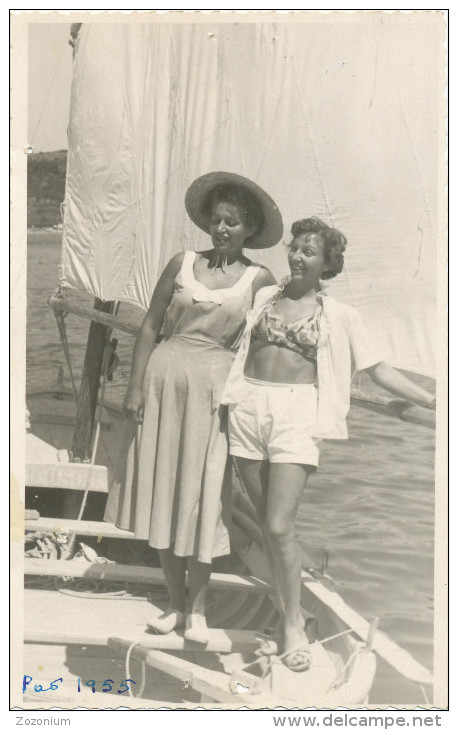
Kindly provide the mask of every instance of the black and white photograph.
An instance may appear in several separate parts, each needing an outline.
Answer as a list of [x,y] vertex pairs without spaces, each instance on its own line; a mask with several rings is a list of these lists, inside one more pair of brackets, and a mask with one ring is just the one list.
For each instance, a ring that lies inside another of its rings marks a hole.
[[12,413],[11,557],[13,594],[11,707],[21,710],[155,708],[415,710],[447,709],[447,386],[446,11],[174,11],[11,11]]

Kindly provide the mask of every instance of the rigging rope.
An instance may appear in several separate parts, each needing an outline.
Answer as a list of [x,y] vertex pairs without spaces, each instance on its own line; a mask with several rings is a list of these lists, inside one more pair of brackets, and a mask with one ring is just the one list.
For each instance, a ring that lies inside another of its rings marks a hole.
[[430,700],[429,699],[425,686],[422,684],[420,684],[420,688],[422,693],[423,698],[428,705],[432,704]]
[[[129,696],[133,698],[137,697],[141,697],[143,693],[145,688],[146,678],[146,664],[144,660],[140,660],[142,667],[142,678],[140,687],[138,691],[137,695],[134,695],[129,684]],[[141,646],[141,642],[133,642],[129,647],[126,654],[125,666],[126,678],[129,678],[129,670],[130,656],[135,646],[137,645]]]
[[[104,578],[99,578],[90,580],[85,578],[74,578],[61,576],[59,577],[54,577],[52,584],[55,589],[60,592],[74,597],[86,599],[121,600],[132,600],[151,603],[155,600],[160,601],[164,600],[166,593],[166,586],[149,586],[146,597],[144,594],[146,587],[134,583],[131,591],[129,581],[108,581]],[[88,561],[87,565],[99,565],[103,562],[99,560],[97,561]],[[110,585],[117,586],[121,583],[126,587],[109,590]],[[65,584],[70,579],[71,588],[66,588]],[[32,582],[35,576],[31,576]],[[106,561],[109,563],[114,561]]]
[[[263,654],[254,661],[244,667],[245,672],[247,668],[252,667],[264,659],[269,656],[274,656],[278,659],[282,659],[288,655],[301,650],[306,650],[308,646],[303,643],[292,649],[279,655],[273,655]],[[336,634],[321,640],[312,643],[315,644],[323,644],[337,638],[347,634],[354,633],[354,629],[347,629]],[[344,668],[345,669],[348,663],[353,656],[353,653]],[[361,650],[359,646],[358,648],[354,653]],[[312,647],[312,644],[308,645]]]
[[364,647],[359,647],[354,650],[336,676],[329,688],[330,689],[337,689],[340,685],[344,683],[346,679],[345,675],[346,671],[351,664],[354,660],[356,656],[362,652],[368,650]]
[[70,354],[66,330],[65,318],[68,314],[57,310],[53,307],[53,311],[55,316],[60,337],[61,342],[64,352],[69,373],[71,380],[73,393],[75,404],[78,408],[79,396],[75,381],[72,367]]

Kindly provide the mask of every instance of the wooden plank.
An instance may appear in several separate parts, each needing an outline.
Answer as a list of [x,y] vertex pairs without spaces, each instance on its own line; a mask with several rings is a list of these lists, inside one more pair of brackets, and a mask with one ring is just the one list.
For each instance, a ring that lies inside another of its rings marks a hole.
[[162,607],[154,606],[140,597],[131,599],[113,597],[81,592],[69,595],[65,592],[26,588],[24,592],[24,638],[30,643],[106,646],[107,638],[124,630],[128,637],[144,637],[147,632],[147,622],[149,615],[159,615],[165,607],[167,601],[165,591],[162,602]]
[[108,493],[108,471],[106,467],[101,465],[94,465],[75,463],[55,463],[47,464],[29,462],[25,464],[25,480],[26,486],[31,487],[61,488],[70,490],[83,491],[87,489],[92,492]]
[[[82,577],[97,580],[126,581],[132,583],[158,585],[166,585],[162,570],[158,568],[116,564],[94,563],[75,561],[25,559],[24,564],[25,575],[33,575],[69,577]],[[210,588],[227,589],[260,592],[272,592],[271,587],[264,581],[251,576],[247,577],[223,573],[212,573],[210,581]]]
[[26,531],[32,531],[59,532],[66,531],[70,534],[98,537],[128,539],[136,539],[135,533],[125,530],[120,529],[111,523],[94,521],[61,519],[57,517],[31,517],[25,520],[25,527]]
[[[260,641],[254,632],[228,629],[209,629],[209,640],[207,644],[202,644],[186,640],[183,635],[183,631],[174,632],[164,635],[154,634],[145,630],[131,630],[121,631],[121,638],[129,646],[137,643],[148,650],[173,651],[190,651],[194,652],[205,651],[222,653],[245,652],[253,652],[260,646]],[[89,631],[81,626],[81,629],[69,627],[63,630],[50,627],[27,629],[24,633],[24,639],[27,643],[38,644],[90,644],[94,646],[105,645],[110,646],[110,638],[105,631],[105,637],[99,632]]]

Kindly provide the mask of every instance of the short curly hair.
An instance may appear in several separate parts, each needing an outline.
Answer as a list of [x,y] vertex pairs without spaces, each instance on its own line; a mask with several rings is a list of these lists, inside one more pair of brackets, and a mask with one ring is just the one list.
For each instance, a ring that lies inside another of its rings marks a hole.
[[212,213],[213,206],[222,202],[240,206],[244,213],[247,225],[255,227],[255,234],[261,230],[265,222],[260,202],[252,192],[242,186],[227,183],[218,185],[211,189],[202,203],[201,210],[210,221]]
[[331,227],[316,217],[306,218],[294,222],[291,229],[291,232],[294,238],[304,233],[315,233],[321,236],[324,243],[324,250],[325,260],[328,266],[328,270],[323,273],[321,277],[323,280],[333,278],[342,271],[344,264],[344,254],[347,244],[347,240],[345,236],[335,228]]

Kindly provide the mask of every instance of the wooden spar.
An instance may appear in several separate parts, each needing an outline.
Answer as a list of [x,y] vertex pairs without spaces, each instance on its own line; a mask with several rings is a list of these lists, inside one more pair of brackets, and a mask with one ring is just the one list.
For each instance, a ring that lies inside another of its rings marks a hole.
[[[141,646],[133,649],[131,657],[143,661],[148,665],[173,676],[184,682],[184,688],[192,688],[219,702],[225,702],[240,703],[241,699],[231,688],[231,679],[230,675],[200,666],[188,661],[157,650],[150,650]],[[114,637],[108,640],[108,645],[112,650],[126,655],[130,648],[130,642]],[[243,694],[244,702],[248,702],[248,697]]]
[[[121,638],[128,644],[139,644],[147,650],[198,652],[205,651],[227,654],[234,652],[254,652],[260,645],[261,641],[253,631],[214,629],[208,629],[209,640],[207,644],[202,644],[184,639],[183,632],[174,632],[164,635],[148,633],[144,630],[120,627],[118,630],[123,633]],[[95,631],[93,627],[58,627],[53,630],[50,626],[26,629],[24,636],[26,642],[30,643],[63,644],[83,644],[101,645],[101,641],[109,646],[111,637],[100,631]]]
[[[395,417],[407,422],[418,424],[430,428],[435,429],[435,416],[433,412],[404,401],[391,399],[373,394],[369,394],[352,386],[351,397],[352,404],[390,417]],[[123,312],[122,316],[117,317],[103,310],[75,303],[66,298],[53,296],[49,299],[49,303],[55,310],[72,313],[104,326],[119,330],[136,337],[139,331],[143,314],[140,310],[136,311]]]
[[388,416],[399,418],[405,421],[425,426],[435,430],[435,412],[421,407],[400,399],[394,400],[375,394],[369,394],[353,386],[351,390],[351,404]]
[[26,514],[25,527],[26,531],[40,531],[57,533],[76,534],[80,536],[86,536],[102,538],[136,539],[135,533],[118,528],[113,523],[95,521],[66,519],[51,517],[40,517],[39,512],[37,517],[27,515],[27,509]]
[[48,301],[49,305],[54,309],[61,312],[67,312],[101,325],[122,331],[128,334],[136,336],[140,329],[142,319],[144,315],[144,311],[136,308],[135,311],[123,311],[122,316],[116,316],[103,310],[89,307],[83,304],[77,304],[68,298],[53,296]]
[[[50,559],[46,560],[28,559],[24,561],[24,575],[84,578],[93,580],[124,581],[135,584],[156,585],[167,585],[161,568],[146,567],[133,565],[125,565],[114,563],[94,563],[83,561],[59,560]],[[211,573],[210,585],[211,589],[228,589],[245,592],[266,594],[272,592],[271,588],[264,580],[251,576],[240,576],[223,573]]]

